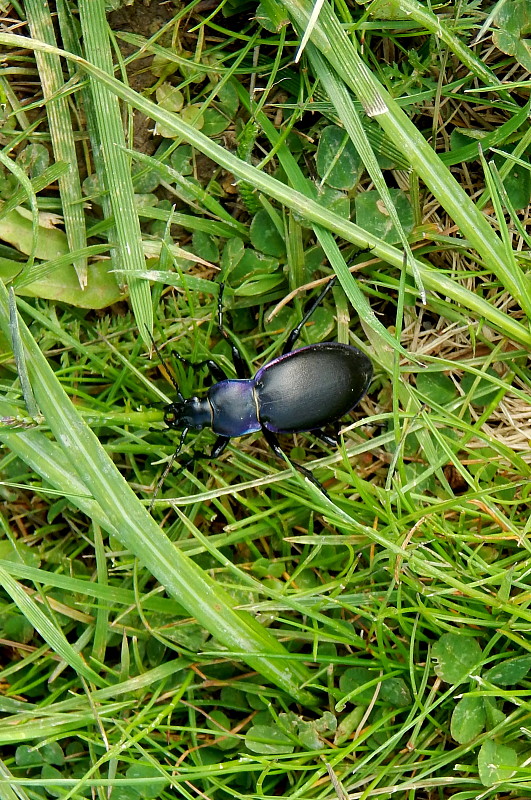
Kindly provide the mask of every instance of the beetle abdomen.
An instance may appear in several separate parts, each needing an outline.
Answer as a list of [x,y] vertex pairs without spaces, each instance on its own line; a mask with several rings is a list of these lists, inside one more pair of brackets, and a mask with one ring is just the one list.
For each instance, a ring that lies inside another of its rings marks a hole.
[[372,365],[368,358],[356,348],[335,342],[329,342],[304,347],[277,358],[259,370],[254,379],[258,401],[258,419],[270,431],[287,433],[309,431],[338,420],[356,406],[368,389],[372,376]]
[[236,437],[260,430],[261,426],[258,421],[254,385],[253,380],[225,380],[216,384],[209,389],[207,396],[212,408],[212,428],[215,433],[230,437]]

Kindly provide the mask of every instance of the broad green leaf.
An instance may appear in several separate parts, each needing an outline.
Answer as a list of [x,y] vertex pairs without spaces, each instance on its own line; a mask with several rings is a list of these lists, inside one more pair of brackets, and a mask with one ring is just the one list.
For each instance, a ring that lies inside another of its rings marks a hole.
[[[375,684],[366,689],[362,688],[376,677],[375,674],[368,669],[363,667],[351,667],[346,670],[340,678],[339,684],[341,692],[346,696],[356,691],[351,701],[357,704],[368,705],[374,696]],[[357,688],[361,690],[356,693]]]
[[230,721],[226,714],[220,709],[214,709],[209,714],[207,721],[207,725],[213,732],[216,738],[216,746],[222,751],[232,749],[238,746],[240,741],[239,737],[229,733],[232,726]]
[[497,706],[496,701],[494,697],[486,696],[484,699],[484,704],[486,716],[486,726],[487,730],[492,730],[505,721],[506,715],[503,710]]
[[529,35],[531,31],[531,12],[528,0],[508,0],[497,5],[499,9],[495,17],[497,27],[492,34],[493,42],[502,52],[515,57],[526,71],[531,71],[531,47],[529,41]]
[[239,103],[239,99],[237,90],[231,82],[225,82],[219,89],[213,102],[214,107],[224,114],[227,119],[228,123],[232,123],[238,111]]
[[[370,191],[359,194],[355,200],[356,224],[386,242],[396,244],[400,242],[400,237],[380,196],[377,191]],[[407,197],[401,190],[391,188],[389,192],[404,231],[408,233],[412,231],[414,223],[413,211]]]
[[[426,473],[426,467],[421,463],[414,463],[404,464],[404,471],[407,484],[414,487],[415,491],[421,493],[430,492],[434,492],[436,488],[436,484],[434,476],[432,473]],[[411,434],[411,437],[415,437],[415,434]]]
[[264,255],[250,248],[246,248],[240,258],[238,258],[237,263],[233,268],[231,274],[231,283],[234,288],[243,281],[253,279],[261,275],[271,275],[275,272],[278,279],[279,275],[279,263],[277,259],[269,256]]
[[457,704],[452,714],[451,721],[451,734],[453,739],[461,744],[467,744],[478,736],[484,730],[486,719],[483,697],[464,696]]
[[181,90],[169,83],[165,82],[157,87],[156,92],[156,99],[161,108],[173,112],[178,112],[183,108],[184,102],[184,96]]
[[29,767],[43,764],[44,760],[40,749],[36,749],[32,746],[23,744],[17,747],[15,753],[15,762],[18,766],[25,767]]
[[308,722],[300,721],[298,728],[298,737],[303,745],[309,750],[321,750],[324,746],[324,742],[319,735],[315,725],[313,722]]
[[210,137],[217,136],[228,128],[232,121],[231,119],[213,108],[206,108],[202,114],[203,122],[201,129],[204,134]]
[[[65,792],[64,784],[62,784],[61,779],[65,777],[64,772],[59,771],[58,769],[46,763],[41,770],[41,776],[44,781],[46,781],[46,791],[49,796],[59,798],[64,796]],[[58,784],[53,784],[47,782],[54,779],[58,779]]]
[[2,638],[21,644],[29,644],[35,635],[35,627],[21,614],[11,612],[6,618],[2,630]]
[[398,708],[410,705],[412,700],[410,691],[406,683],[403,679],[396,677],[391,677],[383,681],[380,689],[379,698],[389,704]]
[[316,157],[316,165],[317,171],[323,182],[336,189],[349,190],[356,186],[363,171],[363,164],[357,151],[345,130],[334,125],[330,125],[323,129],[320,136]]
[[41,557],[34,547],[30,547],[23,542],[20,538],[13,541],[5,540],[0,541],[0,559],[10,561],[16,563],[22,563],[28,566],[38,567],[41,561]]
[[274,224],[269,215],[265,210],[260,210],[255,215],[251,223],[250,230],[250,236],[251,242],[256,249],[266,255],[278,258],[285,256],[286,250],[285,243]]
[[129,767],[126,772],[127,779],[136,779],[141,778],[145,779],[145,783],[135,783],[135,788],[139,795],[147,800],[153,800],[161,795],[163,790],[169,783],[170,781],[160,780],[164,778],[162,771],[151,764],[146,762],[138,762]]
[[[522,163],[518,163],[511,160],[510,169],[503,179],[503,185],[507,193],[510,202],[515,209],[519,210],[525,208],[530,203],[531,187],[531,167],[527,156],[521,155],[519,159]],[[498,151],[494,156],[494,163],[500,170],[506,161]],[[501,147],[502,150],[512,151],[512,147],[507,148]]]
[[494,739],[488,739],[483,744],[478,755],[478,762],[479,776],[481,781],[484,786],[492,786],[502,781],[509,780],[514,773],[517,765],[517,753],[513,748],[505,745],[499,744]]
[[[78,278],[71,264],[54,270],[41,279],[33,281],[23,286],[17,286],[17,295],[36,297],[64,302],[77,307],[96,309],[105,308],[123,298],[123,294],[118,285],[115,275],[109,271],[109,262],[95,262],[87,266],[87,284],[84,290],[80,288]],[[0,259],[0,280],[6,282],[20,271],[21,265],[7,259]]]
[[245,253],[245,248],[241,239],[233,238],[228,240],[224,247],[222,252],[220,264],[222,271],[222,280],[226,280],[227,278],[239,264]]
[[440,405],[444,405],[451,402],[457,398],[457,390],[454,384],[448,376],[441,372],[419,372],[416,377],[416,384],[419,391],[428,400]]
[[62,766],[65,762],[65,756],[62,748],[58,742],[49,742],[40,747],[40,752],[44,761],[49,764],[58,766]]
[[[472,391],[470,401],[472,405],[482,407],[489,404],[500,390],[498,386],[494,384],[486,378],[479,378],[474,374],[466,373],[461,380],[461,388],[467,395]],[[488,368],[485,373],[499,379],[498,375],[492,368]]]
[[525,678],[531,668],[531,654],[524,656],[512,658],[497,664],[487,671],[484,675],[485,680],[500,686],[507,686],[517,684]]
[[251,280],[246,281],[238,288],[237,295],[240,297],[252,297],[266,294],[273,291],[278,287],[281,286],[284,281],[283,276],[274,275],[261,275],[257,276]]
[[469,677],[473,669],[477,669],[483,652],[475,638],[459,633],[447,633],[442,635],[432,648],[432,656],[436,659],[435,672],[441,679],[449,683],[457,684]]
[[191,126],[196,130],[201,130],[204,125],[204,113],[202,103],[195,103],[184,107],[180,114],[182,121]]
[[[0,239],[11,244],[22,253],[29,255],[32,251],[32,244],[33,230],[31,213],[21,206],[4,215],[0,220]],[[51,215],[39,213],[38,243],[34,253],[35,258],[46,260],[52,260],[68,252],[68,243],[65,233],[53,225],[58,220]]]
[[218,264],[219,258],[219,249],[216,239],[203,231],[195,231],[192,236],[192,244],[194,253],[198,256],[207,261]]
[[191,146],[187,144],[183,144],[176,148],[172,153],[170,157],[170,163],[173,169],[175,170],[183,176],[193,174],[193,151]]
[[246,747],[252,752],[268,755],[293,753],[294,746],[288,736],[277,727],[270,725],[253,725],[247,733],[245,739]]
[[[351,215],[351,201],[347,194],[326,184],[318,187],[317,197],[318,201],[331,212],[348,221]],[[295,215],[303,226],[305,225],[304,220]]]
[[16,161],[17,165],[21,167],[31,180],[32,179],[42,174],[49,165],[50,155],[49,150],[42,144],[36,142],[28,145],[17,155]]

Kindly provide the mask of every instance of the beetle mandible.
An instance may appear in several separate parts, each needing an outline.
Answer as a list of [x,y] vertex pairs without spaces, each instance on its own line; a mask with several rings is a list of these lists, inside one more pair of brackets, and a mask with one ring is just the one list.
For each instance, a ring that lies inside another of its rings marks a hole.
[[303,327],[336,281],[334,275],[288,337],[281,355],[266,364],[250,378],[243,355],[229,336],[223,324],[223,282],[219,285],[217,325],[220,334],[230,345],[237,378],[231,380],[216,362],[209,359],[194,365],[174,352],[179,361],[195,368],[207,365],[216,383],[208,389],[205,397],[184,398],[176,383],[177,400],[165,406],[164,421],[170,429],[182,430],[178,446],[162,477],[161,483],[179,454],[189,431],[210,427],[218,435],[209,456],[195,452],[186,465],[199,458],[218,458],[232,438],[260,431],[278,458],[284,459],[326,494],[321,484],[305,467],[289,459],[280,447],[276,434],[309,432],[329,444],[337,444],[337,440],[324,432],[324,426],[338,421],[356,406],[368,390],[373,373],[371,361],[355,347],[335,342],[325,342],[293,349]]

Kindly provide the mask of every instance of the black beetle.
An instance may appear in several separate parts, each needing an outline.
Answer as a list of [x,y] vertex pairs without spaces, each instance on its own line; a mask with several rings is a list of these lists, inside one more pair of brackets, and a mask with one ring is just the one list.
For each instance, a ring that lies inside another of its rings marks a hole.
[[187,464],[199,458],[218,458],[232,438],[260,431],[277,456],[287,460],[322,491],[323,487],[305,467],[286,458],[275,434],[309,432],[329,444],[337,444],[337,440],[324,433],[323,426],[336,422],[354,408],[365,394],[370,384],[373,370],[370,360],[355,347],[335,342],[319,343],[292,350],[302,328],[335,282],[334,276],[288,337],[281,355],[260,368],[254,377],[250,378],[242,354],[230,339],[223,325],[223,283],[220,287],[218,302],[218,327],[220,334],[230,343],[237,379],[230,379],[216,362],[207,360],[194,365],[174,352],[179,361],[195,368],[206,365],[217,382],[207,392],[205,397],[184,398],[175,382],[178,399],[165,407],[164,420],[168,428],[182,430],[179,444],[162,478],[162,482],[182,447],[189,431],[210,427],[218,435],[210,455],[195,453]]

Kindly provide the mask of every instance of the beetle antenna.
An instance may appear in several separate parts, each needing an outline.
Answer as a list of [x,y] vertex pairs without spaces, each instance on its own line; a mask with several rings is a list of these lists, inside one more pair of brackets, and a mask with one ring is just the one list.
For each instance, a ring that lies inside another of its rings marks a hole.
[[303,317],[297,325],[291,332],[286,341],[283,348],[282,353],[287,354],[292,351],[295,343],[299,337],[304,326],[329,291],[330,291],[337,281],[337,276],[333,275],[331,279],[326,284],[324,288],[319,295],[311,304],[307,311],[304,313]]
[[163,373],[167,379],[171,382],[177,393],[178,398],[180,402],[184,402],[184,398],[173,374],[162,356],[160,351],[157,345],[151,332],[146,325],[146,329],[151,341],[154,350],[163,368]]
[[156,499],[162,487],[167,476],[173,467],[176,459],[180,453],[184,444],[185,439],[190,428],[184,428],[181,434],[179,442],[175,451],[170,458],[164,470],[162,475],[157,484],[152,498],[147,511],[151,512]]

